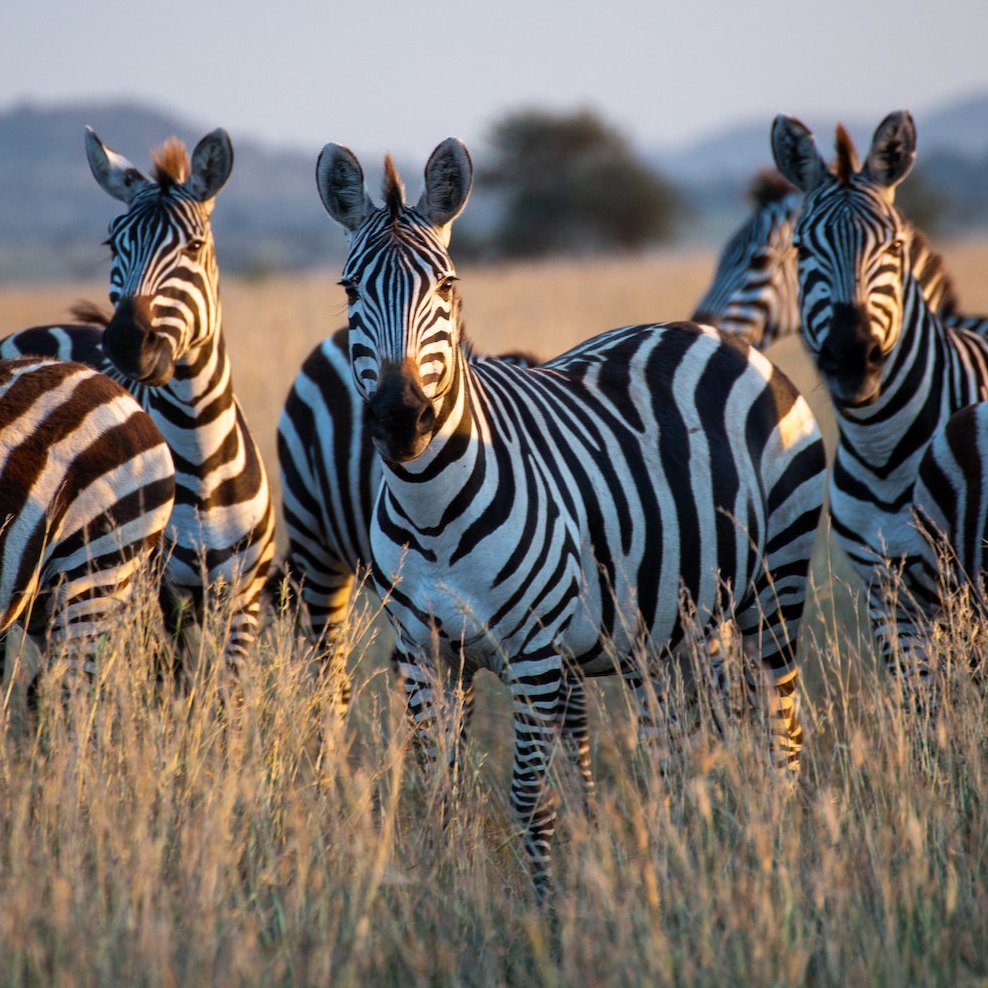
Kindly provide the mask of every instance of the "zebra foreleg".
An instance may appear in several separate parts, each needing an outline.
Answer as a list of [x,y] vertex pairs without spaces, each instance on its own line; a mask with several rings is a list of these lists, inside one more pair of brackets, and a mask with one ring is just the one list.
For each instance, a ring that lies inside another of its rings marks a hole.
[[885,582],[869,586],[869,614],[885,667],[897,683],[904,710],[912,716],[918,715],[922,721],[937,714],[939,707],[940,670],[937,660],[930,655],[929,624],[919,603],[893,574]]
[[557,814],[555,803],[548,791],[548,772],[553,749],[560,731],[559,711],[564,689],[564,677],[561,659],[555,650],[549,650],[513,659],[510,665],[510,687],[512,692],[514,713],[515,752],[511,790],[512,807],[525,828],[524,841],[537,900],[544,902],[551,897],[551,844]]
[[765,714],[768,725],[774,767],[784,772],[792,773],[793,777],[798,773],[803,742],[803,730],[798,715],[798,669],[792,669],[779,673],[768,669],[764,677],[767,681],[762,691],[765,695]]
[[[438,786],[435,791],[442,827],[446,828],[452,820],[452,805],[460,788],[464,749],[474,708],[475,694],[472,676],[461,677],[455,684],[438,673],[430,663],[418,661],[397,645],[392,654],[392,662],[406,698],[406,712],[412,731],[412,744],[420,770],[425,778]],[[437,779],[435,773],[441,766],[442,778]]]

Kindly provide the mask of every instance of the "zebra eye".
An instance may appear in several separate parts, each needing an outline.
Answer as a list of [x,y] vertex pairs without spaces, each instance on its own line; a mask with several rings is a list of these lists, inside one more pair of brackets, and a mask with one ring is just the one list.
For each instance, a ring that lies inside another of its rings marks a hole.
[[204,240],[200,238],[192,238],[186,243],[184,250],[187,254],[194,256],[200,253],[205,244]]
[[902,257],[904,246],[904,242],[901,238],[897,238],[892,241],[888,248],[888,253],[896,257]]
[[117,253],[117,249],[114,241],[112,237],[104,240],[102,244],[108,248],[112,256],[116,257]]
[[359,296],[355,283],[348,279],[341,279],[338,283],[344,290],[347,296],[348,304],[352,305],[355,304]]
[[455,283],[459,280],[455,275],[448,275],[442,279],[437,286],[436,291],[440,298],[444,301],[448,301],[452,295]]

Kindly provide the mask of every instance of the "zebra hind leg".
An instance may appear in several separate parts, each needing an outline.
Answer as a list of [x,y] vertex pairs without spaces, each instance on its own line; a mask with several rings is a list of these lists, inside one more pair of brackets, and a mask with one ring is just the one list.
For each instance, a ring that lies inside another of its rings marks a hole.
[[560,715],[563,749],[569,762],[576,767],[581,779],[584,812],[592,821],[596,816],[596,787],[591,764],[589,720],[585,681],[578,672],[566,670],[561,696],[562,708]]

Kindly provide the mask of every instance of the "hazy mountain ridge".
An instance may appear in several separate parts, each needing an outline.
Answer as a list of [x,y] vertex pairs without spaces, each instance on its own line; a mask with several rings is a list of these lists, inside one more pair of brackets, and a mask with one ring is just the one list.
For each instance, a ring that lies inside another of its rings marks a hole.
[[[199,127],[173,114],[152,107],[125,102],[97,102],[51,107],[22,104],[0,113],[0,280],[92,277],[105,271],[106,249],[99,243],[116,207],[93,181],[84,155],[83,126],[91,124],[103,140],[143,170],[149,169],[150,151],[174,133],[191,147],[215,123]],[[339,261],[345,247],[337,227],[327,219],[315,192],[314,167],[318,147],[309,152],[272,147],[233,132],[235,167],[230,181],[219,197],[214,222],[222,269],[250,274],[328,265]],[[677,149],[642,152],[644,158],[679,185],[692,214],[681,235],[681,242],[718,241],[745,212],[742,192],[754,171],[771,163],[768,120],[730,127]],[[945,230],[988,226],[988,97],[987,93],[959,100],[917,118],[920,154],[917,183],[943,196],[940,213]],[[462,241],[482,242],[497,212],[488,196],[480,194],[459,223]],[[866,145],[876,121],[845,121],[861,146]],[[822,150],[830,146],[834,126],[813,121]],[[372,190],[378,186],[380,162],[368,159],[368,181]],[[414,186],[422,164],[401,167]]]

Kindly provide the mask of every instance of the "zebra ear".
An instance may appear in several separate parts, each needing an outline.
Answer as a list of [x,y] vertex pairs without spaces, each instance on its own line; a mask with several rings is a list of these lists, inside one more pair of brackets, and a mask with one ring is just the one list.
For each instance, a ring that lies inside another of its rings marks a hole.
[[433,151],[425,168],[425,188],[416,207],[432,225],[443,232],[448,243],[449,236],[448,227],[464,208],[471,191],[473,170],[472,162],[466,146],[458,138],[447,138]]
[[321,199],[328,214],[351,233],[358,229],[366,217],[375,207],[366,192],[363,171],[356,157],[348,148],[332,143],[326,143],[318,158],[316,168],[316,182]]
[[184,186],[198,201],[205,202],[213,198],[227,182],[232,170],[234,158],[232,143],[226,129],[217,128],[201,139],[192,152],[190,175]]
[[102,189],[114,198],[129,204],[141,189],[150,184],[149,180],[130,162],[123,156],[104,145],[91,127],[87,126],[85,140],[87,157],[93,176]]
[[864,166],[863,174],[874,183],[884,187],[891,197],[895,188],[909,174],[916,157],[916,130],[912,116],[907,110],[890,113],[879,125],[875,132]]
[[772,124],[771,141],[774,159],[779,170],[788,181],[805,193],[814,189],[826,172],[826,165],[816,147],[811,131],[800,121],[793,117],[778,115]]

